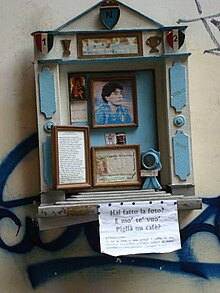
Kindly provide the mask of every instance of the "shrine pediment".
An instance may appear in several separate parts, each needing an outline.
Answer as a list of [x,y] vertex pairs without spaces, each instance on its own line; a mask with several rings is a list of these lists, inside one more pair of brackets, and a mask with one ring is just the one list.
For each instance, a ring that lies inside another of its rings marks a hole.
[[[124,4],[118,1],[101,1],[80,15],[74,18],[62,25],[55,30],[63,32],[76,31],[89,31],[106,30],[110,29],[104,25],[102,17],[106,17],[106,20],[112,22],[116,22],[112,29],[114,30],[121,29],[119,30],[140,29],[158,29],[162,27],[161,24],[146,16]],[[108,2],[110,4],[108,7]]]
[[106,0],[98,3],[74,18],[53,30],[49,31],[37,31],[32,34],[35,37],[36,59],[43,62],[49,59],[53,62],[71,62],[75,60],[84,59],[131,57],[162,57],[168,54],[186,54],[185,41],[185,26],[181,26],[167,27],[120,2],[115,0]]

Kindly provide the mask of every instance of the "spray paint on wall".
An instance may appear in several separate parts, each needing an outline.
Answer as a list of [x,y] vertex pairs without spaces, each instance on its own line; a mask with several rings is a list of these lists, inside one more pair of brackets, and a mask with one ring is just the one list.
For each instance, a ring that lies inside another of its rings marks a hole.
[[[22,240],[17,244],[13,246],[7,246],[0,237],[0,247],[12,253],[21,254],[30,252],[35,246],[47,251],[58,251],[76,240],[83,229],[87,240],[91,247],[97,255],[93,256],[65,258],[57,259],[34,264],[27,267],[28,275],[33,288],[35,288],[59,276],[83,269],[91,267],[110,266],[128,266],[145,268],[149,268],[176,274],[188,274],[197,276],[205,279],[216,278],[220,278],[220,263],[202,263],[197,260],[196,251],[193,251],[188,242],[191,237],[202,237],[201,232],[207,232],[212,234],[219,242],[220,238],[220,196],[210,199],[204,198],[202,202],[208,206],[202,213],[189,224],[181,230],[182,250],[176,253],[180,261],[171,261],[163,260],[162,254],[160,259],[153,259],[146,256],[128,257],[124,257],[116,258],[99,254],[100,249],[99,242],[99,231],[97,222],[81,224],[68,227],[57,238],[50,242],[45,243],[41,240],[40,233],[36,224],[31,218],[26,217],[25,222],[25,232]],[[0,219],[7,218],[13,221],[18,228],[17,235],[20,230],[22,221],[9,208],[22,206],[31,204],[35,201],[39,201],[39,195],[34,196],[23,199],[8,201],[4,201],[3,196],[3,191],[8,178],[21,160],[30,152],[37,147],[37,135],[33,134],[14,148],[2,161],[0,165],[0,175],[1,173],[0,186],[1,193],[0,198],[1,205],[0,212]]]

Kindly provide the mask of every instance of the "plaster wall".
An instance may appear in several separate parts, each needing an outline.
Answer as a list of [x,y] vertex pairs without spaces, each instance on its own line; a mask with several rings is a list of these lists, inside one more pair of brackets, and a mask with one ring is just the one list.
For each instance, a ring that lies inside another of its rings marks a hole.
[[9,0],[1,2],[0,23],[1,46],[0,51],[0,115],[1,119],[0,128],[1,145],[0,154],[0,293],[46,292],[83,293],[91,292],[122,293],[145,292],[154,293],[164,290],[171,292],[218,292],[220,283],[220,269],[219,244],[220,234],[219,219],[220,213],[219,206],[220,178],[219,174],[220,160],[219,152],[220,140],[219,132],[220,98],[220,85],[219,81],[220,55],[219,51],[213,48],[220,49],[220,30],[211,22],[212,18],[220,22],[220,2],[216,0],[138,0],[122,0],[123,3],[166,26],[180,24],[187,25],[187,50],[193,54],[189,57],[189,97],[191,109],[193,161],[196,190],[196,195],[203,198],[203,211],[181,212],[179,216],[183,246],[182,250],[171,254],[143,255],[119,258],[107,257],[98,253],[98,240],[97,225],[93,223],[74,226],[49,231],[39,232],[36,223],[37,203],[39,199],[39,171],[37,141],[37,132],[33,56],[33,40],[30,33],[37,30],[53,30],[97,3],[97,0],[71,1]]

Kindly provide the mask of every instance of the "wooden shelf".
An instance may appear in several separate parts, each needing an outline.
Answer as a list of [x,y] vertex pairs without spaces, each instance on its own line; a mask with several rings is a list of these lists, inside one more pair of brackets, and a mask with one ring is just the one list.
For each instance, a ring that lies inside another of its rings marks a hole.
[[40,230],[44,230],[54,228],[67,226],[81,223],[94,221],[98,220],[97,207],[99,203],[126,202],[145,201],[164,200],[177,200],[177,204],[178,210],[193,210],[202,208],[202,199],[195,196],[185,196],[181,195],[175,196],[169,193],[159,191],[147,190],[129,190],[125,191],[118,191],[96,192],[83,192],[71,195],[70,196],[56,199],[52,202],[43,202],[38,208],[38,221]]

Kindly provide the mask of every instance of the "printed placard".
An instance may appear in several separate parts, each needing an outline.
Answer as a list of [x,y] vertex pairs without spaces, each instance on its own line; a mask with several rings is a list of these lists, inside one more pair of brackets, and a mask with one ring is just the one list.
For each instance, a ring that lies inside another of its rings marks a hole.
[[54,189],[59,189],[87,188],[91,186],[90,171],[90,165],[89,142],[89,128],[86,126],[53,126],[52,129],[53,163],[53,169]]
[[98,207],[100,231],[100,236],[101,252],[114,256],[147,253],[168,253],[180,249],[181,247],[179,228],[177,206],[177,201],[173,200],[160,201],[156,200],[155,201],[143,202],[128,202],[120,203],[100,204]]

